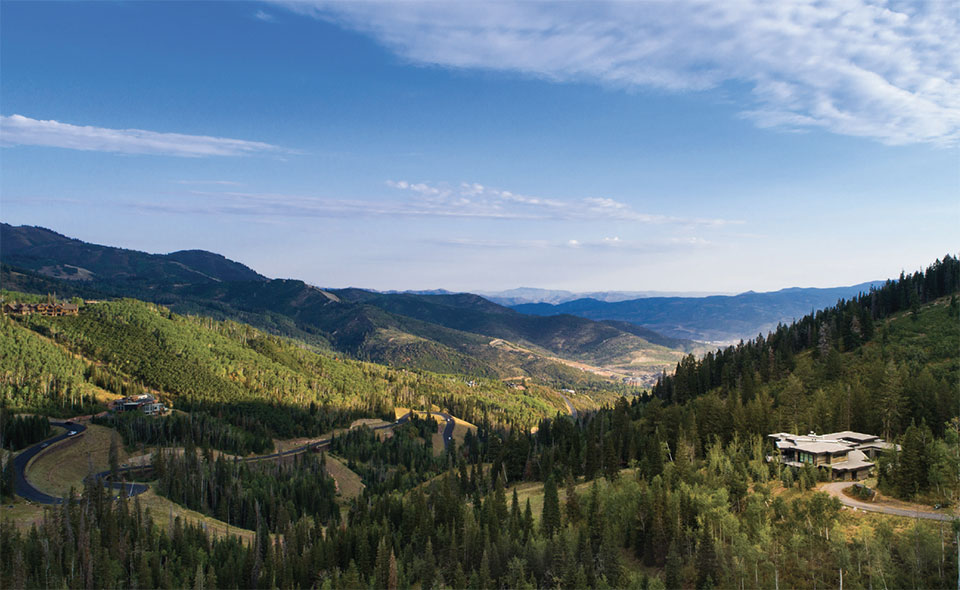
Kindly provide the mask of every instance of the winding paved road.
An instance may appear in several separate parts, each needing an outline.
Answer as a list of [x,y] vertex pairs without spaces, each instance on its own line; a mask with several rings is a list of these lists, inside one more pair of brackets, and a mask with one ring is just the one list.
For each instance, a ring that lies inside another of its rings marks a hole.
[[[73,436],[80,436],[87,426],[70,422],[51,422],[51,425],[66,428],[68,432],[32,446],[20,453],[14,460],[15,493],[28,501],[43,504],[62,504],[65,499],[44,493],[31,484],[27,478],[25,470],[31,459],[40,453],[50,445]],[[290,450],[266,455],[244,458],[243,461],[250,462],[281,458],[329,446],[332,439],[328,438],[310,443]],[[109,481],[110,470],[95,474],[96,480],[111,488],[119,490],[125,486],[129,497],[144,493],[148,488],[147,484]],[[452,442],[455,420],[450,414],[443,412],[431,412],[430,414],[442,417],[445,421],[443,436],[445,446],[449,446]],[[409,412],[392,423],[374,427],[373,430],[390,429],[409,421],[411,413]],[[143,466],[120,468],[120,473],[144,470]]]
[[[67,429],[66,433],[46,440],[30,447],[19,454],[14,460],[14,468],[15,490],[16,494],[29,501],[44,504],[61,504],[63,499],[46,494],[35,487],[26,479],[25,469],[30,460],[39,454],[50,445],[74,436],[78,436],[86,430],[85,426],[68,422],[51,422],[51,425]],[[70,432],[76,433],[71,436]]]
[[894,515],[915,518],[943,521],[954,521],[958,516],[946,513],[942,513],[905,509],[882,505],[863,502],[849,497],[842,492],[857,482],[834,482],[826,484],[819,489],[838,499],[844,505],[862,510]]
[[563,399],[573,420],[576,421],[578,416],[577,411],[572,404],[568,398],[562,393],[558,391],[558,393]]

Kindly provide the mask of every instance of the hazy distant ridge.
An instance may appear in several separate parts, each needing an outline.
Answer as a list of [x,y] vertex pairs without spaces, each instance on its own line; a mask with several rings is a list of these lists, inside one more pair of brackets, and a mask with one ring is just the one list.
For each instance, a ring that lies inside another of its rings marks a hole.
[[778,323],[788,323],[813,311],[834,305],[841,298],[847,299],[882,284],[881,280],[849,286],[830,288],[788,288],[773,292],[757,293],[751,291],[737,295],[717,295],[706,297],[653,297],[614,302],[585,298],[554,305],[546,303],[521,304],[510,307],[523,313],[545,316],[561,314],[569,314],[595,320],[617,320],[643,326],[666,336],[706,341],[721,342],[752,338],[775,328]]
[[734,293],[727,293],[708,291],[697,291],[693,292],[679,291],[609,291],[575,292],[564,290],[555,290],[527,287],[522,287],[501,291],[478,291],[477,293],[499,304],[509,306],[515,306],[528,303],[538,303],[559,304],[582,299],[590,299],[606,302],[615,302],[654,297],[702,297],[714,295],[730,295]]

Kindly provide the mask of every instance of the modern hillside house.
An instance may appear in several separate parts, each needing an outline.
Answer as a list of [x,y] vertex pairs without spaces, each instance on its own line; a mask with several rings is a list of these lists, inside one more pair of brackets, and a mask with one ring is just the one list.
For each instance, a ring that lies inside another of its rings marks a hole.
[[893,447],[892,443],[885,442],[877,436],[848,431],[820,435],[813,433],[802,435],[783,433],[769,434],[777,450],[777,456],[768,457],[768,461],[778,461],[785,465],[801,468],[808,464],[823,469],[829,469],[832,477],[838,480],[858,480],[867,478],[875,464],[873,461],[880,452]]
[[118,399],[113,404],[113,409],[117,412],[122,412],[139,411],[147,415],[156,415],[163,414],[166,410],[164,403],[157,401],[152,395],[146,394],[136,396]]

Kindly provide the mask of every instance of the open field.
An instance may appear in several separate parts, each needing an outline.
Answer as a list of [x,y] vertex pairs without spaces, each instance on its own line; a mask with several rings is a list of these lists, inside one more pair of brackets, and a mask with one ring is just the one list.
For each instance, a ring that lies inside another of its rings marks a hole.
[[[509,503],[511,501],[513,490],[517,491],[518,499],[521,510],[525,509],[525,503],[529,499],[535,522],[539,522],[543,506],[544,495],[543,482],[523,482],[506,488],[506,496]],[[590,481],[580,481],[574,486],[578,496],[588,493],[595,480],[602,489],[610,484],[603,478]],[[563,506],[566,499],[566,482],[557,482],[558,494],[561,506]],[[620,471],[620,478],[633,477],[637,469],[628,468]]]
[[431,437],[431,444],[434,457],[435,456],[441,456],[445,451],[446,447],[441,429],[437,431],[433,433]]
[[342,498],[349,500],[358,497],[361,493],[364,487],[360,477],[337,458],[328,453],[326,456],[326,464],[328,473],[332,476],[337,483],[338,490]]
[[137,497],[141,505],[145,509],[149,508],[154,521],[163,529],[168,529],[173,519],[179,516],[186,523],[198,523],[206,530],[214,536],[237,535],[247,543],[253,542],[255,535],[254,531],[231,526],[224,522],[183,507],[165,498],[158,495],[151,489]]
[[357,427],[362,426],[366,426],[370,428],[375,428],[385,426],[389,426],[391,423],[381,419],[377,418],[364,418],[362,419],[358,419],[353,421],[350,426],[351,429]]
[[42,521],[45,507],[42,505],[30,503],[18,497],[15,502],[7,502],[0,506],[0,523],[10,522],[16,528],[20,530],[28,530],[33,524],[38,524]]

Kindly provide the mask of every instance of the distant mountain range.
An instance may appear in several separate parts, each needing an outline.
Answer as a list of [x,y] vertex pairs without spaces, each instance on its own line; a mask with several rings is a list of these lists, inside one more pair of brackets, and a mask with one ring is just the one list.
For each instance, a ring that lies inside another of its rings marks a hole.
[[323,348],[360,358],[404,367],[505,378],[534,377],[558,384],[591,386],[592,371],[608,377],[635,378],[648,384],[658,371],[673,366],[695,343],[663,336],[630,323],[598,322],[575,316],[539,317],[522,314],[473,294],[444,294],[380,293],[358,289],[324,290],[297,280],[266,278],[241,264],[209,252],[192,250],[160,255],[86,243],[43,228],[0,224],[0,257],[3,289],[91,298],[130,297],[163,304],[176,311],[240,321]]
[[490,292],[482,291],[477,293],[490,300],[505,306],[514,306],[529,303],[538,303],[559,304],[581,299],[591,299],[607,302],[615,302],[653,297],[702,297],[722,294],[731,295],[734,293],[704,292],[646,291],[614,291],[574,292],[563,290],[554,290],[526,287],[521,287],[503,291]]
[[672,368],[684,354],[704,349],[697,341],[716,343],[747,339],[869,289],[878,282],[826,289],[792,288],[770,293],[749,293],[700,297],[648,296],[657,292],[597,292],[591,297],[558,303],[519,303],[508,307],[497,303],[535,299],[560,301],[572,292],[522,288],[484,296],[438,290],[415,292],[380,292],[358,289],[323,289],[293,279],[270,279],[237,262],[214,253],[198,250],[153,254],[83,242],[43,228],[0,224],[0,256],[3,289],[91,298],[130,297],[163,304],[178,312],[238,320],[271,332],[299,339],[315,347],[397,366],[506,378],[531,376],[558,383],[582,383],[593,378],[589,373],[650,383],[661,370]]
[[761,293],[749,292],[731,296],[718,295],[705,297],[654,297],[614,302],[586,298],[559,304],[537,303],[513,305],[512,308],[523,313],[544,316],[568,314],[595,320],[614,320],[636,324],[667,336],[717,343],[726,343],[752,338],[775,329],[779,323],[787,324],[813,311],[834,305],[840,299],[848,299],[860,293],[869,292],[871,287],[883,285],[881,280],[843,287],[829,288],[789,288],[774,292]]

